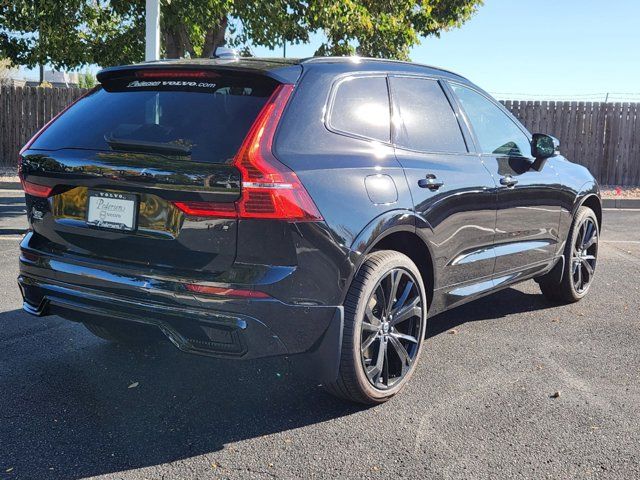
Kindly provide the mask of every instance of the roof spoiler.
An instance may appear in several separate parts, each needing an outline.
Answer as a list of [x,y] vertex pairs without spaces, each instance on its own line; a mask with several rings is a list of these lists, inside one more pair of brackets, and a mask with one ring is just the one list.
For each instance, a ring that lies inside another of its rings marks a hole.
[[295,83],[301,74],[301,67],[294,65],[287,65],[271,64],[267,69],[259,60],[247,59],[251,62],[244,61],[243,57],[226,57],[207,59],[191,62],[185,62],[169,60],[149,62],[131,65],[111,67],[99,71],[96,76],[98,82],[103,83],[119,78],[136,76],[136,72],[144,70],[183,71],[189,72],[200,71],[209,71],[222,74],[243,76],[250,75],[270,78],[280,83]]

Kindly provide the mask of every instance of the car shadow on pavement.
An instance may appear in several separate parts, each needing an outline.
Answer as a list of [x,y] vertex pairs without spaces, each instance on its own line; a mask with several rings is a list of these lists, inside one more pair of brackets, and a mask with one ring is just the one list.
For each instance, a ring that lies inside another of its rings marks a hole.
[[221,450],[228,444],[322,422],[361,411],[364,407],[343,402],[329,395],[314,383],[293,374],[287,360],[275,358],[256,361],[237,361],[213,359],[185,354],[166,342],[139,350],[111,344],[93,337],[80,325],[53,317],[34,319],[19,311],[0,313],[0,324],[10,327],[0,335],[0,406],[0,479],[9,468],[15,478],[81,478],[161,464]]
[[499,292],[463,305],[428,319],[426,337],[432,337],[468,322],[499,319],[509,315],[552,308],[558,306],[548,300],[541,294],[526,293],[512,288],[508,288]]
[[[287,361],[277,358],[241,362],[186,355],[167,343],[136,350],[110,344],[91,336],[81,325],[51,317],[35,320],[18,310],[0,313],[0,323],[6,327],[0,337],[0,378],[3,386],[0,390],[0,468],[3,473],[9,468],[19,478],[79,478],[157,465],[219,451],[227,444],[319,423],[361,411],[364,407],[350,404],[331,397],[312,382],[293,374]],[[540,295],[529,295],[511,289],[435,317],[430,323],[427,336],[434,336],[464,322],[493,319],[524,311],[551,307]]]

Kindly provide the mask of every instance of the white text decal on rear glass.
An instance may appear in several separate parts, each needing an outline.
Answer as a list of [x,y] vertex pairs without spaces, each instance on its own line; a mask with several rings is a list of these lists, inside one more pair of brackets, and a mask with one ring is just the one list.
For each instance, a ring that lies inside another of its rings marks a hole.
[[164,86],[171,87],[181,87],[204,88],[210,89],[215,88],[216,84],[215,83],[205,82],[185,81],[179,80],[164,80],[162,81],[136,81],[130,82],[127,86],[127,88],[143,88]]
[[150,87],[154,87],[158,86],[163,82],[157,81],[133,81],[127,85],[127,88],[133,88]]

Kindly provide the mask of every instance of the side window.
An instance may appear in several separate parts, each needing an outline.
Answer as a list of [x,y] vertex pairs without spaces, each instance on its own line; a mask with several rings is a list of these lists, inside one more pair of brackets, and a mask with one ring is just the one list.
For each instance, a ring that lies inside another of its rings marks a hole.
[[459,100],[476,134],[482,153],[502,155],[530,157],[531,150],[530,141],[518,126],[502,111],[484,96],[472,89],[452,82],[451,86]]
[[329,126],[334,130],[387,142],[390,140],[390,108],[386,77],[352,77],[340,82],[335,93],[328,120]]
[[428,152],[467,153],[467,148],[461,130],[454,112],[440,85],[437,80],[405,77],[392,77],[391,82],[392,94],[394,105],[394,142],[399,146],[415,150]]

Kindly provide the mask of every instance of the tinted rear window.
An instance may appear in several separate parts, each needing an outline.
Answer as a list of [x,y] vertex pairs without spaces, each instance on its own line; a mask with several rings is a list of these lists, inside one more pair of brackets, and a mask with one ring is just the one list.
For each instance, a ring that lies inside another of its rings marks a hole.
[[145,79],[126,78],[113,81],[81,100],[58,119],[32,145],[33,149],[54,150],[66,148],[97,150],[155,151],[195,161],[219,163],[230,162],[237,151],[257,115],[277,85],[271,79],[218,76],[212,78],[198,79],[161,78]]
[[390,141],[390,111],[386,77],[354,77],[346,79],[339,83],[333,100],[329,120],[329,126],[335,130],[386,142]]

